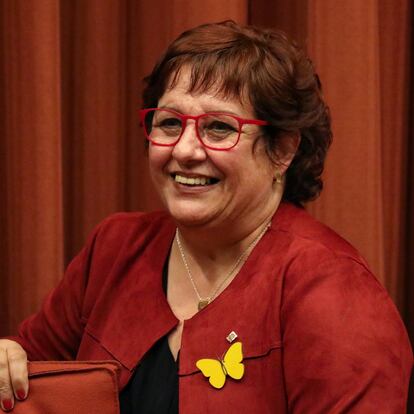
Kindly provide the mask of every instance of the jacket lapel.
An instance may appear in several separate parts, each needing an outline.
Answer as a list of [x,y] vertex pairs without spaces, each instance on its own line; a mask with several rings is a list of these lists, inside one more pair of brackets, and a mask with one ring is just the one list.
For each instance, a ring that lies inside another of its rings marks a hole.
[[178,322],[167,301],[162,288],[162,270],[168,255],[174,235],[175,226],[170,220],[163,216],[157,220],[151,221],[146,234],[139,234],[140,238],[144,237],[149,242],[143,245],[141,240],[136,243],[131,238],[131,242],[123,244],[128,247],[119,257],[113,265],[110,273],[107,278],[85,329],[99,344],[117,360],[129,370],[133,370],[148,350],[152,347],[155,342],[174,328]]

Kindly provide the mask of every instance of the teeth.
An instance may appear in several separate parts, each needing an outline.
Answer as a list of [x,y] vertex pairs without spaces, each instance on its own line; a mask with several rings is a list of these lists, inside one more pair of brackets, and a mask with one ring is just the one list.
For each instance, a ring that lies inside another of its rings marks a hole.
[[176,182],[187,185],[207,185],[211,184],[211,180],[212,179],[203,177],[197,178],[189,178],[176,174],[174,178]]

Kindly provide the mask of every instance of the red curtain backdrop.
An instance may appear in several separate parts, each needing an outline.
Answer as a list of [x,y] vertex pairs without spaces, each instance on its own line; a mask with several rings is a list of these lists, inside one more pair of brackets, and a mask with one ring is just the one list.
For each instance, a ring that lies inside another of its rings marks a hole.
[[39,307],[45,294],[62,276],[64,267],[80,248],[90,230],[109,213],[122,210],[151,210],[160,206],[149,179],[142,135],[138,125],[136,111],[140,104],[141,80],[171,40],[183,30],[201,23],[227,19],[285,30],[308,50],[320,75],[333,118],[334,140],[325,171],[325,189],[320,199],[308,206],[312,214],[338,231],[361,251],[394,300],[414,339],[414,284],[410,277],[414,272],[412,246],[414,241],[413,196],[414,169],[413,120],[414,116],[413,84],[414,60],[410,53],[413,45],[411,0],[348,0],[334,2],[322,0],[203,0],[123,0],[60,0],[0,0],[0,296],[0,335],[12,333],[20,321]]

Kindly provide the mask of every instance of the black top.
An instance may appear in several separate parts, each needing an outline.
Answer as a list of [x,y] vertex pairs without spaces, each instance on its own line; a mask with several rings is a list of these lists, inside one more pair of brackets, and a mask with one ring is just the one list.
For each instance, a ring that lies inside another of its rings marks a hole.
[[[159,339],[147,353],[136,368],[129,382],[120,394],[119,398],[120,402],[120,414],[178,414],[178,366],[170,350],[168,342],[168,335],[166,335]],[[168,274],[168,259],[164,265],[162,278],[164,294],[167,290]]]

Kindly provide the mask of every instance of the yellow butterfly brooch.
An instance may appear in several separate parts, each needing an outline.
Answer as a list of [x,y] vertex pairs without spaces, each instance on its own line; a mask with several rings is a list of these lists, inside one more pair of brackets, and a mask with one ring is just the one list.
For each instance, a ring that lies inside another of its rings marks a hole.
[[220,389],[225,385],[227,375],[236,380],[238,380],[242,378],[244,374],[244,365],[242,362],[243,358],[242,347],[242,342],[236,342],[229,347],[222,359],[201,359],[196,362],[197,369],[198,367],[205,377],[209,378],[209,383],[215,388]]

